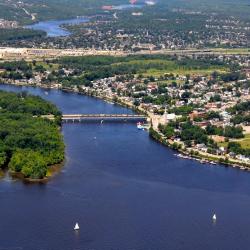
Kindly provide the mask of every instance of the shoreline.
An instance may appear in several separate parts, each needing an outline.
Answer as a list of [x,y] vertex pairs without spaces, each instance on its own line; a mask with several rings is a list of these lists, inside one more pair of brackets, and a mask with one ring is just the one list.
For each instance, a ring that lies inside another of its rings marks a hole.
[[182,154],[176,155],[182,158],[192,160],[197,160],[202,164],[206,163],[216,165],[222,165],[226,167],[238,168],[239,170],[250,171],[250,165],[239,161],[234,159],[231,159],[225,156],[221,157],[217,155],[214,155],[206,153],[206,155],[202,152],[197,150],[191,149],[184,149],[180,148],[181,144],[170,143],[168,140],[163,138],[163,136],[158,129],[153,128],[152,121],[152,116],[155,114],[152,114],[147,111],[134,106],[132,103],[126,103],[122,101],[118,96],[116,100],[105,96],[97,95],[93,92],[95,91],[90,92],[82,91],[77,91],[71,88],[55,88],[47,85],[45,86],[30,85],[26,84],[4,83],[0,83],[0,84],[5,85],[23,86],[28,87],[32,87],[44,89],[54,89],[76,94],[83,95],[99,99],[105,101],[109,103],[116,104],[130,109],[140,114],[143,114],[147,116],[150,123],[149,132],[149,136],[163,145]]
[[151,138],[165,146],[177,152],[179,152],[179,154],[175,154],[177,157],[188,160],[194,160],[198,161],[202,164],[208,164],[227,167],[237,168],[240,170],[246,171],[250,171],[250,165],[246,163],[245,164],[240,162],[236,160],[232,161],[226,157],[220,157],[216,155],[209,154],[208,153],[206,157],[201,151],[195,151],[191,152],[192,149],[190,150],[178,148],[175,147],[174,144],[175,143],[171,144],[166,140],[165,141],[160,132],[155,130],[151,127],[151,131],[149,133],[151,137]]
[[59,163],[49,166],[48,167],[47,176],[42,179],[36,179],[23,177],[25,176],[22,173],[18,172],[13,172],[8,170],[4,175],[9,174],[11,178],[19,180],[21,180],[25,183],[30,184],[45,184],[49,182],[53,177],[59,173],[65,164],[65,160],[64,160],[60,163]]

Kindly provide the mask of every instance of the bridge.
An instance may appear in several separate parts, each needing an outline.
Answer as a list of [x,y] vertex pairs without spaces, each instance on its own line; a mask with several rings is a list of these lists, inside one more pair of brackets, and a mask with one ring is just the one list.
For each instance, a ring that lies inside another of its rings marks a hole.
[[106,121],[113,122],[111,121],[118,122],[143,122],[147,120],[147,118],[145,115],[131,114],[64,114],[62,117],[62,121],[66,123],[69,122],[73,123],[76,122],[93,121],[97,121],[102,122]]

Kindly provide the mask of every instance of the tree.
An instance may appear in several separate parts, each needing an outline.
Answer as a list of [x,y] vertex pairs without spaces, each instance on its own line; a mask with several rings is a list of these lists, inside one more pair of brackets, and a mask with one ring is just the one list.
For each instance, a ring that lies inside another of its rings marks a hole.
[[47,172],[47,166],[42,155],[38,152],[37,152],[30,150],[22,150],[20,149],[15,152],[11,158],[9,165],[9,168],[13,171],[17,172],[21,172],[26,178],[41,179],[45,177]]
[[140,101],[139,100],[135,100],[133,103],[134,106],[138,107],[140,105]]
[[6,158],[6,153],[4,152],[0,152],[0,168],[3,167],[6,162],[7,156]]

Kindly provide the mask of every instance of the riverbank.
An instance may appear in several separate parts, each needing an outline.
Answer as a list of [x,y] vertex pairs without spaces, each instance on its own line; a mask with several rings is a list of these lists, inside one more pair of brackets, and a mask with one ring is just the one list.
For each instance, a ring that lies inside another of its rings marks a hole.
[[[47,183],[59,173],[63,167],[65,163],[65,160],[60,163],[49,166],[48,165],[48,170],[46,175],[44,178],[40,179],[26,178],[22,173],[18,172],[7,171],[6,173],[0,171],[0,178],[3,177],[4,177],[5,174],[9,174],[13,179],[21,180],[25,183],[32,184],[45,184]],[[1,174],[2,172],[2,175]]]
[[184,147],[183,149],[183,144],[179,143],[169,140],[163,137],[165,136],[158,130],[154,130],[151,126],[149,133],[151,137],[155,140],[168,147],[180,153],[181,154],[175,155],[178,157],[189,160],[196,160],[203,164],[208,163],[212,165],[218,164],[235,168],[246,171],[250,171],[250,165],[228,157],[224,156],[220,156],[202,152],[194,149],[192,148],[188,148]]
[[[136,112],[147,116],[149,125],[149,133],[152,138],[156,140],[162,144],[175,150],[180,153],[179,157],[186,159],[190,159],[200,161],[202,164],[207,163],[215,164],[220,164],[226,166],[230,166],[242,170],[246,171],[250,171],[250,165],[244,162],[231,158],[227,156],[223,156],[215,155],[203,152],[193,148],[186,148],[182,142],[176,142],[165,138],[163,134],[159,131],[158,126],[162,121],[162,116],[153,114],[152,112],[147,111],[140,107],[137,107],[130,102],[122,100],[122,98],[116,96],[116,98],[111,98],[105,95],[99,94],[99,95],[94,91],[86,91],[70,88],[58,88],[65,92],[69,92],[81,95],[85,95],[96,98],[100,99],[109,103],[117,104],[124,107],[131,109]],[[41,86],[22,84],[11,84],[18,86],[26,86],[37,87],[45,89],[59,89],[48,85]]]

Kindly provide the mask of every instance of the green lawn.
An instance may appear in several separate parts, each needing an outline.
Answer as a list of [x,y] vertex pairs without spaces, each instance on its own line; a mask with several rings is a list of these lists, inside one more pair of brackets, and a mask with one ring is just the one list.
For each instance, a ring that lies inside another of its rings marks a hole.
[[209,75],[213,72],[216,71],[222,73],[227,72],[227,70],[225,69],[214,68],[208,69],[195,69],[191,70],[183,68],[168,69],[164,70],[158,70],[153,68],[148,70],[144,73],[142,74],[145,76],[150,76],[159,77],[167,73],[172,73],[175,75],[188,75],[186,74],[195,75]]
[[189,74],[193,75],[197,74],[208,75],[215,71],[220,72],[227,72],[229,69],[225,67],[221,66],[212,66],[208,68],[203,68],[197,69],[197,67],[192,69],[192,66],[182,66],[178,65],[175,61],[160,59],[141,59],[137,60],[131,60],[127,62],[121,62],[112,64],[115,65],[132,65],[136,68],[140,70],[144,77],[150,76],[159,77],[163,75],[168,73],[172,73],[176,75],[185,75]]
[[[233,140],[229,140],[232,141],[239,143],[243,149],[250,149],[250,134],[246,134],[244,138],[243,139]],[[218,145],[222,147],[226,147],[228,146],[228,142],[221,142],[223,143],[218,143]]]
[[37,66],[41,66],[39,65],[43,66],[46,70],[58,70],[59,66],[59,64],[54,64],[56,63],[51,64],[53,63],[48,64],[45,62],[41,61],[37,61],[36,64]]
[[216,52],[217,52],[217,51],[230,54],[241,54],[248,53],[250,52],[250,48],[236,48],[230,49],[220,48],[216,49],[218,48],[214,49],[211,49]]
[[246,134],[246,136],[242,139],[237,141],[241,144],[241,145],[243,149],[250,149],[250,134]]

